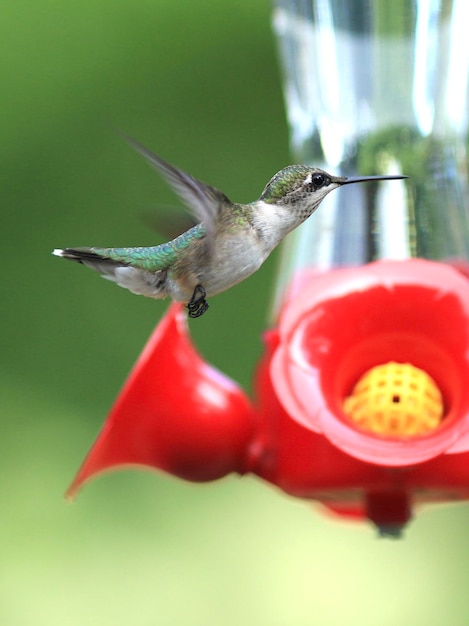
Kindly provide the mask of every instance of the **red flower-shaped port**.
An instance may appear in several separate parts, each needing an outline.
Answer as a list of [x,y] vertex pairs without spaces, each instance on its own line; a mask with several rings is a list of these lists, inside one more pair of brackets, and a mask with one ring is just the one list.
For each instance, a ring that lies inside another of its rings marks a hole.
[[124,466],[143,466],[164,470],[182,478],[193,481],[205,481],[217,479],[230,472],[243,471],[244,459],[254,424],[254,415],[248,399],[236,384],[201,359],[189,340],[184,312],[180,304],[173,304],[162,321],[157,327],[134,367],[111,411],[103,428],[68,491],[68,496],[73,496],[83,483],[98,473]]
[[[461,273],[445,264],[415,259],[406,261],[373,263],[359,268],[341,269],[321,274],[313,272],[297,278],[295,290],[280,315],[279,327],[267,336],[267,353],[259,369],[258,388],[264,445],[276,451],[258,473],[292,495],[320,500],[334,510],[346,514],[371,517],[383,530],[401,526],[409,516],[412,503],[467,498],[469,491],[469,283]],[[358,380],[372,368],[388,363],[409,364],[431,377],[440,391],[443,403],[442,420],[430,431],[412,435],[405,432],[377,433],[354,422],[343,409]]]

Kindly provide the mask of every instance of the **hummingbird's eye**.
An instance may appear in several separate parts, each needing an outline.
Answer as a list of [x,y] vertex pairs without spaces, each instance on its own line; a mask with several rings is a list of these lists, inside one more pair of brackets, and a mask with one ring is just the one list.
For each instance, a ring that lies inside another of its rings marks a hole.
[[306,177],[303,183],[304,186],[308,188],[308,191],[314,191],[326,185],[330,184],[330,180],[326,174],[319,172],[311,173]]
[[320,188],[326,184],[327,179],[325,175],[321,173],[316,173],[312,175],[311,180],[312,186],[316,189]]

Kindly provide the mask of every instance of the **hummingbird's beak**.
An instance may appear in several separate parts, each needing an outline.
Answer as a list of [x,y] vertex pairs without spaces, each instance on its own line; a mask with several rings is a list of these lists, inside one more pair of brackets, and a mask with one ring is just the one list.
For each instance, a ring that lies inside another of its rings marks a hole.
[[384,175],[382,176],[378,175],[375,176],[360,176],[343,178],[340,184],[346,184],[363,182],[377,180],[390,180],[405,179],[409,177],[405,175]]

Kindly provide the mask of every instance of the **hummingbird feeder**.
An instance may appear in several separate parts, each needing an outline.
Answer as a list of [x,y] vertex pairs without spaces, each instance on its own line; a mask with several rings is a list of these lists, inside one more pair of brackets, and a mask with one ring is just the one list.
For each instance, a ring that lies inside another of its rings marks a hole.
[[324,509],[347,519],[371,520],[383,535],[397,536],[421,504],[469,499],[469,239],[465,140],[467,131],[469,52],[462,2],[404,0],[398,4],[375,0],[276,0],[273,25],[279,41],[292,146],[296,161],[322,167],[343,176],[373,172],[379,175],[409,175],[409,181],[371,183],[331,194],[317,213],[289,237],[283,248],[274,312],[264,337],[265,351],[256,368],[253,398],[202,359],[191,342],[182,305],[172,304],[138,360],[68,493],[72,495],[97,473],[124,466],[147,466],[193,481],[211,481],[231,473],[255,475],[290,495],[322,504]]

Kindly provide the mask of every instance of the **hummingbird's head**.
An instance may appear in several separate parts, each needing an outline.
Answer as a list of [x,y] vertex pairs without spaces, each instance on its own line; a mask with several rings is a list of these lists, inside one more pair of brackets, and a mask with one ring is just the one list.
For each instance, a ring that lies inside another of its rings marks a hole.
[[268,204],[273,204],[293,209],[301,220],[307,219],[329,192],[345,184],[360,182],[408,178],[402,175],[346,177],[334,176],[321,169],[304,165],[291,165],[281,170],[273,176],[266,186],[261,195],[260,200]]
[[332,176],[323,170],[303,165],[293,165],[285,168],[275,174],[266,186],[260,198],[264,203],[287,206],[298,208],[301,212],[306,211],[308,215],[312,213],[327,194],[346,182],[347,178]]

